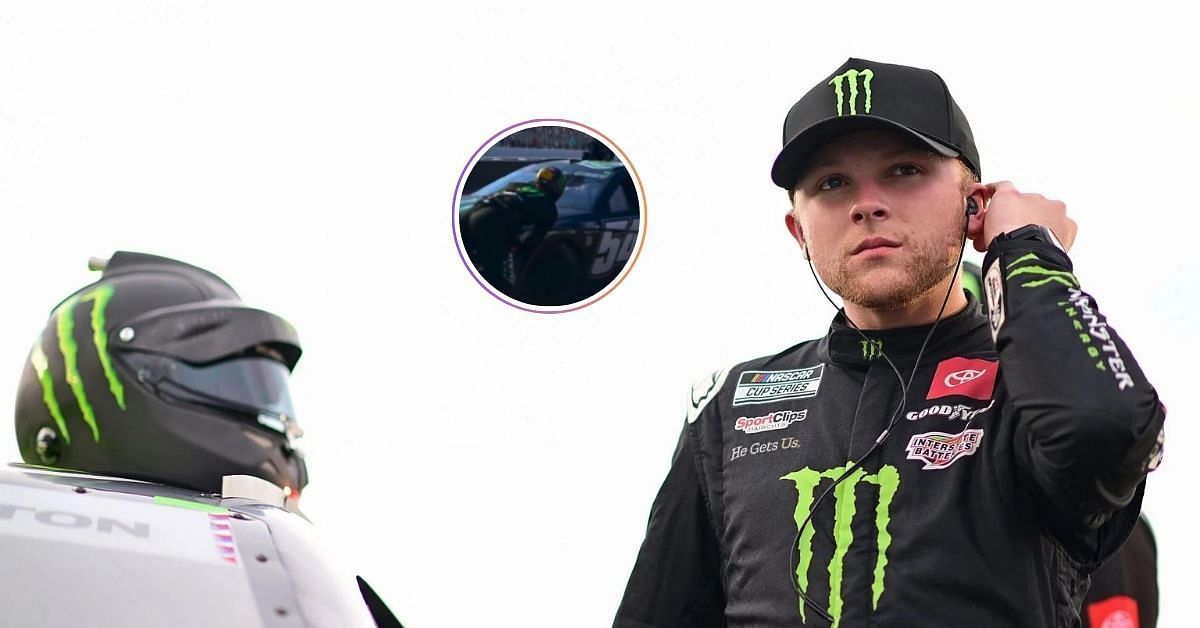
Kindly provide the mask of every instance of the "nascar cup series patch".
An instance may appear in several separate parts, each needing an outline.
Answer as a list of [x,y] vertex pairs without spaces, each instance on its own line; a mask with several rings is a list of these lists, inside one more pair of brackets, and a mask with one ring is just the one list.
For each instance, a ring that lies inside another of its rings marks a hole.
[[931,432],[914,435],[910,440],[907,447],[907,459],[924,461],[923,470],[946,468],[962,457],[969,456],[976,452],[984,434],[983,429],[968,429],[958,434],[951,434],[940,432]]
[[952,357],[939,363],[926,398],[928,400],[949,396],[963,396],[985,401],[992,398],[999,363],[995,361],[957,357]]
[[732,405],[758,404],[793,399],[811,398],[817,395],[823,372],[824,363],[815,366],[781,371],[742,371],[739,376]]

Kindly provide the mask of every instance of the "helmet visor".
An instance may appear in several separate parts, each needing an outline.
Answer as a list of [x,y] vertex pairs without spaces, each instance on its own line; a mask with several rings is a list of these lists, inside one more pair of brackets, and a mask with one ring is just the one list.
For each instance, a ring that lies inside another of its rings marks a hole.
[[255,356],[240,356],[201,366],[194,365],[166,356],[140,352],[125,352],[118,354],[135,373],[139,381],[150,387],[158,394],[179,400],[213,407],[256,417],[259,424],[283,434],[296,431],[293,406],[288,386],[289,371],[286,365],[271,358]]

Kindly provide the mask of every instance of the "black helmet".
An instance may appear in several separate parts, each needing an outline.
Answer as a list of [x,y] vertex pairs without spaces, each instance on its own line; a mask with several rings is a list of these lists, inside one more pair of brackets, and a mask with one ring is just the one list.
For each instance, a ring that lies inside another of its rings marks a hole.
[[566,182],[566,177],[562,171],[558,168],[553,166],[539,168],[536,174],[535,181],[539,186],[543,186],[550,191],[555,200],[561,197],[564,191]]
[[137,253],[117,252],[106,265],[99,280],[70,296],[53,311],[48,324],[33,347],[22,374],[17,395],[15,425],[20,451],[25,462],[166,483],[209,492],[220,492],[224,475],[246,474],[261,477],[281,487],[295,498],[308,479],[303,455],[293,443],[302,434],[295,421],[287,381],[302,351],[294,328],[279,316],[245,306],[230,285],[206,270],[166,258]]

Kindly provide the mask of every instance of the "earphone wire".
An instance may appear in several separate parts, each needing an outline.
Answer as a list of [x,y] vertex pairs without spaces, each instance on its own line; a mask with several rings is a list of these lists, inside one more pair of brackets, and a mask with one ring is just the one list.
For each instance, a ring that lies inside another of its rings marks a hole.
[[[884,430],[870,447],[824,490],[812,504],[806,516],[798,527],[791,546],[788,576],[795,590],[807,606],[831,623],[834,619],[799,587],[797,569],[799,543],[805,529],[811,522],[821,502],[842,482],[861,466],[864,461],[889,438],[907,402],[907,395],[920,365],[920,361],[942,317],[960,270],[965,249],[970,216],[974,213],[968,209],[964,221],[962,244],[949,286],[938,314],[925,337],[916,357],[909,379],[906,383],[900,371],[882,348],[880,354],[895,374],[901,387],[901,400]],[[849,327],[855,330],[864,341],[871,341],[845,312],[844,308],[837,305],[828,294],[816,273],[810,256],[806,255],[810,271],[823,295],[843,317]]]

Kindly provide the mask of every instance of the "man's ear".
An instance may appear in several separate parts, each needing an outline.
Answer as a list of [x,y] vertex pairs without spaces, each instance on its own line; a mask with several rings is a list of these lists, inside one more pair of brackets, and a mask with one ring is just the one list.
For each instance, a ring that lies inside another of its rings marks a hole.
[[973,198],[978,208],[978,212],[968,217],[967,235],[968,239],[973,240],[982,235],[987,208],[990,197],[987,187],[981,183],[973,183],[968,191],[968,197]]
[[805,259],[809,259],[807,247],[802,228],[798,220],[795,219],[794,211],[788,211],[785,217],[785,222],[789,232],[799,245]]

